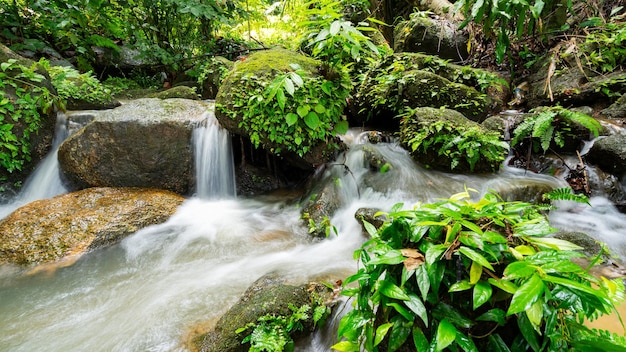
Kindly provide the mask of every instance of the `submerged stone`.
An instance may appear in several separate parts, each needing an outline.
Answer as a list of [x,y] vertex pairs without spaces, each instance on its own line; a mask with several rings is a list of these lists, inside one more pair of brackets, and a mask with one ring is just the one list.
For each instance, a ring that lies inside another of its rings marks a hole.
[[71,255],[79,255],[98,248],[111,245],[144,227],[165,222],[176,210],[179,205],[184,201],[183,197],[167,191],[152,189],[130,188],[91,188],[82,191],[66,194],[49,199],[40,200],[27,204],[0,221],[0,264],[9,264],[28,265],[55,261]]

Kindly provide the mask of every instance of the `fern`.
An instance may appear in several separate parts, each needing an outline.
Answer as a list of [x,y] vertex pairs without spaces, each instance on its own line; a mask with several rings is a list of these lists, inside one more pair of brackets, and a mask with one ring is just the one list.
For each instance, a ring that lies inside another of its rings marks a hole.
[[584,203],[590,205],[588,197],[582,194],[576,194],[572,193],[572,189],[568,187],[559,188],[555,189],[550,192],[544,194],[543,197],[544,200],[556,201],[559,200],[572,201],[580,203]]
[[602,127],[598,121],[592,117],[586,114],[578,112],[565,109],[560,110],[560,116],[569,121],[575,123],[579,124],[588,129],[594,136],[594,138],[597,138]]

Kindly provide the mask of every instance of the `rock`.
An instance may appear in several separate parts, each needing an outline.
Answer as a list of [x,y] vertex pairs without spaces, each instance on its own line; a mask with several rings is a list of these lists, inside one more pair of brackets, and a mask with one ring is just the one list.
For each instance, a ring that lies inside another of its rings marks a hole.
[[380,209],[364,208],[359,208],[355,214],[355,219],[360,223],[363,228],[363,233],[367,234],[368,233],[363,224],[365,221],[371,224],[377,229],[381,227],[388,219],[384,216],[380,215],[381,216],[375,216],[376,213],[380,211]]
[[198,81],[200,81],[202,89],[201,94],[202,99],[215,99],[223,80],[228,73],[234,66],[233,62],[221,56],[216,56],[208,59],[195,66],[192,70],[195,71],[194,75],[198,76]]
[[605,109],[601,110],[601,115],[608,118],[613,119],[626,119],[626,94],[624,94],[619,98],[611,105]]
[[614,174],[619,177],[626,173],[626,135],[616,134],[596,140],[594,144],[587,154],[586,158],[589,163],[599,166],[604,171]]
[[[454,110],[440,108],[422,107],[413,110],[411,114],[403,117],[400,128],[400,143],[410,152],[413,159],[428,168],[448,172],[463,173],[461,174],[489,172],[499,169],[504,158],[506,151],[502,146],[502,160],[490,160],[480,154],[472,168],[467,159],[467,151],[460,152],[447,150],[444,154],[437,151],[448,141],[453,139],[452,137],[437,141],[439,137],[447,133],[451,136],[459,136],[464,135],[467,129],[478,129],[481,135],[491,134],[496,142],[500,141],[502,137],[497,137],[497,133],[487,130],[479,124],[468,119],[459,112]],[[436,136],[432,134],[421,138],[436,140],[425,149],[421,147],[415,150],[411,147],[426,127],[438,122],[443,122],[443,126]],[[457,145],[458,141],[449,147]],[[488,148],[482,144],[481,148]]]
[[301,217],[309,229],[309,234],[314,237],[323,238],[327,237],[332,234],[332,227],[330,220],[336,211],[340,208],[344,201],[340,191],[340,186],[334,182],[334,178],[327,175],[310,194],[312,194],[302,203]]
[[[257,323],[257,319],[268,314],[289,316],[293,313],[289,306],[301,307],[308,304],[312,309],[327,301],[331,297],[331,292],[326,286],[315,283],[300,285],[290,285],[273,275],[266,275],[258,280],[247,290],[233,307],[220,318],[216,325],[215,330],[204,335],[199,336],[194,339],[192,349],[204,352],[241,352],[248,351],[250,347],[249,343],[243,344],[241,341],[252,332],[250,328],[240,333],[236,333],[237,329],[245,327],[251,323]],[[292,339],[312,332],[314,328],[312,313],[303,323],[303,332],[294,332]]]
[[434,55],[444,59],[449,59],[455,61],[462,61],[468,58],[467,45],[469,38],[467,32],[458,30],[458,23],[440,17],[436,18],[416,15],[414,13],[409,20],[403,21],[397,24],[394,29],[394,52],[398,53],[403,52],[418,52],[430,55]]
[[71,185],[76,188],[97,187],[145,187],[165,189],[181,194],[188,194],[194,186],[193,153],[191,143],[192,129],[206,119],[210,105],[204,102],[182,99],[166,99],[145,98],[132,101],[117,108],[97,115],[94,120],[65,141],[60,147],[58,156],[61,170]]
[[[23,183],[36,166],[50,151],[54,134],[57,110],[54,106],[47,110],[40,106],[36,110],[39,115],[40,125],[37,133],[31,133],[25,137],[29,146],[30,159],[25,161],[20,170],[14,170],[10,172],[3,167],[0,167],[0,180],[5,180],[0,186],[8,191],[12,190],[15,185]],[[35,62],[16,54],[4,45],[0,44],[0,63],[6,62],[10,59],[15,59],[20,64],[27,67],[31,67]],[[36,72],[42,75],[44,78],[41,82],[31,83],[35,86],[47,89],[51,93],[56,95],[56,91],[52,85],[49,74],[41,65],[37,65]],[[13,125],[11,132],[19,139],[25,136],[24,133],[28,126],[28,121],[22,118],[17,121],[10,121]],[[5,97],[15,105],[18,99],[15,90],[7,84],[1,91],[0,98]],[[12,76],[22,73],[18,70],[3,70],[3,73]],[[29,117],[33,117],[31,112],[24,111]],[[27,89],[32,95],[32,90],[27,85]],[[1,151],[4,155],[6,151],[3,147]]]
[[543,198],[543,194],[551,192],[555,188],[556,184],[552,184],[542,181],[530,179],[517,179],[514,183],[510,182],[499,184],[490,184],[490,190],[495,192],[505,201],[510,202],[517,201],[535,204],[539,204],[544,202]]
[[455,109],[474,121],[482,121],[491,110],[498,110],[504,103],[509,94],[507,83],[497,75],[486,71],[450,64],[445,61],[433,56],[414,53],[402,53],[388,57],[371,69],[367,73],[350,106],[350,111],[357,123],[361,124],[366,122],[370,125],[393,129],[397,127],[397,122],[394,118],[405,111],[405,108],[428,107],[446,107]]
[[[322,97],[327,103],[332,100],[335,107],[344,106],[347,90],[342,86],[351,84],[345,74],[336,72],[318,61],[297,53],[282,49],[272,49],[257,52],[236,63],[233,69],[225,78],[216,96],[216,116],[222,126],[234,134],[258,140],[258,144],[269,152],[280,156],[295,166],[305,169],[311,169],[334,159],[336,152],[345,148],[338,139],[331,137],[335,125],[326,114],[335,109],[326,105],[324,111],[317,114],[317,130],[327,137],[321,141],[319,137],[320,133],[313,133],[303,118],[299,118],[291,125],[286,124],[284,120],[276,118],[291,112],[295,114],[300,100],[307,98],[311,102],[320,99],[318,94],[326,94]],[[261,127],[258,121],[251,121],[258,117],[245,117],[243,110],[249,108],[250,99],[263,94],[265,88],[280,74],[294,71],[294,64],[302,70],[303,86],[297,91],[305,95],[293,99],[287,92],[281,91],[286,95],[284,111],[279,114],[275,112],[280,110],[277,104],[271,116],[264,116],[264,123]],[[332,95],[323,92],[307,93],[308,85],[315,81],[324,80],[334,87]],[[300,130],[298,144],[294,140],[295,130]],[[301,155],[296,153],[296,149],[300,150],[304,148],[309,150]],[[333,118],[340,120],[341,116],[333,116]]]
[[84,190],[30,203],[18,209],[0,221],[0,263],[25,265],[56,261],[66,256],[80,254],[102,247],[111,245],[144,227],[164,222],[173,214],[185,198],[170,192],[152,189],[124,188],[91,188]]
[[182,86],[177,86],[169,89],[158,92],[153,93],[146,96],[147,98],[170,99],[178,98],[183,99],[195,100],[199,100],[199,97],[194,88],[180,85]]

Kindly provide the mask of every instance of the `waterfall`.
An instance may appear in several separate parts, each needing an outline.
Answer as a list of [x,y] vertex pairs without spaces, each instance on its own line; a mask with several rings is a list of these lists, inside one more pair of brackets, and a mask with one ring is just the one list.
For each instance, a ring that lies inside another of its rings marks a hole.
[[235,186],[234,165],[231,140],[228,130],[222,129],[213,112],[208,110],[205,121],[193,130],[192,143],[194,147],[195,170],[196,182],[196,196],[203,199],[218,199],[231,198],[235,196]]
[[46,156],[37,166],[33,172],[25,182],[20,192],[14,200],[8,204],[0,206],[0,218],[2,218],[21,206],[36,200],[50,198],[68,192],[61,180],[59,165],[57,157],[59,147],[68,136],[67,125],[67,118],[66,114],[62,112],[58,112],[56,122],[55,129],[51,151]]

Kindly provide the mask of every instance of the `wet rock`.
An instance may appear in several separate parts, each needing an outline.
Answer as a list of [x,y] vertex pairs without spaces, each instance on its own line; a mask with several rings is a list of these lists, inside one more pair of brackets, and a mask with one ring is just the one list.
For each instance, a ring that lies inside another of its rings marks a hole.
[[132,101],[117,108],[97,115],[94,120],[65,141],[59,149],[59,161],[61,170],[71,185],[77,189],[92,187],[147,187],[165,189],[181,194],[187,194],[193,189],[193,151],[190,143],[193,128],[207,118],[210,105],[203,102],[184,99],[166,99],[147,98]]
[[362,223],[367,222],[371,224],[376,228],[380,228],[387,219],[386,217],[381,215],[375,216],[379,209],[367,208],[359,208],[355,214],[355,218],[362,226],[363,233],[367,233],[367,231]]
[[315,237],[324,238],[328,236],[332,233],[332,229],[330,219],[343,203],[343,198],[340,192],[340,185],[338,185],[333,177],[326,176],[311,194],[308,199],[304,201],[302,206],[301,217],[309,229],[309,234]]
[[25,265],[56,261],[70,255],[78,255],[102,247],[111,245],[144,227],[165,222],[185,199],[180,196],[163,190],[128,188],[91,188],[84,190],[30,203],[18,209],[0,221],[0,263]]
[[398,53],[403,52],[418,52],[437,56],[443,59],[448,59],[456,61],[464,61],[469,55],[466,44],[469,39],[467,32],[458,30],[458,23],[439,17],[435,18],[422,15],[413,15],[409,20],[398,23],[394,29],[394,52]]
[[524,179],[520,180],[516,180],[515,183],[509,183],[497,185],[492,185],[491,189],[501,196],[504,201],[518,201],[536,204],[544,202],[543,198],[543,194],[548,193],[553,190],[555,185],[544,182],[540,182],[530,179]]
[[[273,131],[268,128],[247,129],[242,126],[252,122],[244,120],[243,110],[248,108],[246,104],[255,94],[259,94],[280,74],[294,71],[294,64],[304,71],[305,81],[301,90],[306,88],[307,77],[323,78],[332,84],[348,84],[346,76],[329,68],[318,61],[295,52],[282,49],[273,49],[257,52],[236,63],[233,68],[223,81],[216,98],[216,116],[222,126],[234,134],[249,138],[253,134],[258,140],[260,145],[271,154],[277,154],[295,166],[304,169],[311,169],[334,159],[336,152],[346,148],[338,138],[328,138],[326,142],[321,142],[310,134],[302,133],[299,148],[307,146],[310,150],[301,156],[290,150],[292,138],[286,130],[285,122],[274,121],[276,116],[266,116],[268,126],[275,126]],[[308,128],[303,121],[297,120],[298,128],[304,129]],[[296,106],[289,107],[291,100],[287,98],[285,109],[296,110]],[[337,97],[338,105],[345,104],[345,99]],[[321,116],[316,115],[320,120],[319,128],[324,128]],[[331,125],[329,131],[335,126]]]
[[[0,186],[8,191],[12,190],[14,185],[22,183],[34,169],[37,164],[45,157],[50,150],[54,133],[57,110],[54,106],[47,110],[42,107],[38,107],[37,111],[40,117],[40,127],[37,133],[30,133],[27,137],[30,154],[30,160],[26,160],[21,169],[11,172],[7,171],[4,167],[0,167],[0,180],[5,180]],[[27,67],[31,67],[35,62],[17,54],[4,45],[0,44],[0,63],[5,62],[11,59],[15,59],[20,64]],[[53,94],[57,94],[52,84],[48,73],[40,64],[35,71],[45,77],[42,81],[32,84],[39,87],[45,88]],[[23,119],[16,121],[10,121],[13,126],[11,132],[19,139],[24,136],[24,132],[29,123]],[[1,89],[7,99],[14,103],[18,100],[15,90],[9,85]],[[3,70],[4,73],[11,77],[21,73],[21,70]],[[34,95],[28,85],[25,90],[30,91],[30,94]],[[7,151],[3,147],[2,154]]]
[[[290,316],[293,312],[289,308],[290,304],[296,307],[308,305],[312,308],[327,301],[330,297],[332,292],[326,286],[315,283],[300,285],[289,285],[283,280],[273,275],[266,275],[258,280],[246,291],[235,305],[219,319],[216,325],[215,330],[197,337],[193,341],[193,349],[205,352],[243,352],[249,350],[250,345],[240,343],[253,330],[249,328],[238,334],[236,330],[244,327],[251,323],[256,323],[259,317],[269,314],[277,316]],[[293,339],[309,334],[314,330],[312,314],[309,314],[309,318],[303,322],[303,332],[294,332]]]
[[586,158],[589,163],[599,166],[604,171],[620,176],[626,173],[626,135],[616,134],[596,140],[587,155]]
[[605,109],[601,110],[601,115],[608,118],[613,119],[622,119],[626,118],[626,94],[624,94],[611,105]]

